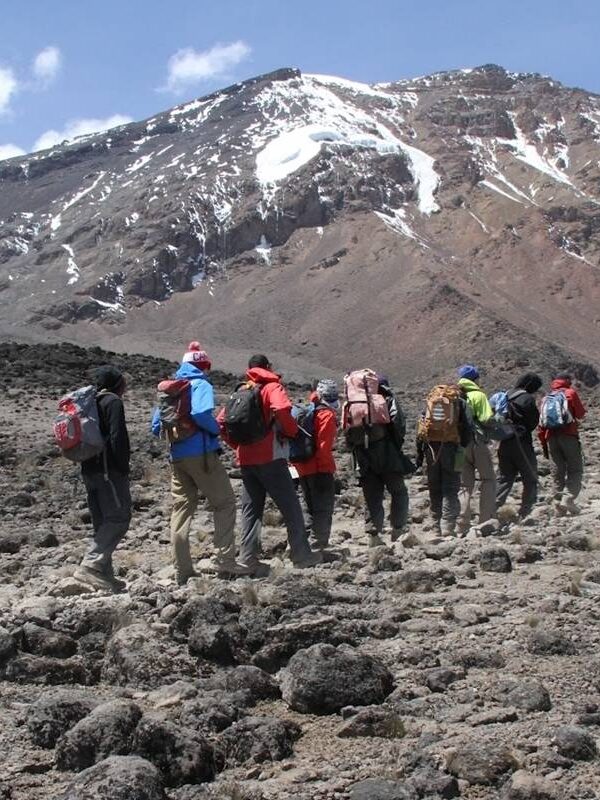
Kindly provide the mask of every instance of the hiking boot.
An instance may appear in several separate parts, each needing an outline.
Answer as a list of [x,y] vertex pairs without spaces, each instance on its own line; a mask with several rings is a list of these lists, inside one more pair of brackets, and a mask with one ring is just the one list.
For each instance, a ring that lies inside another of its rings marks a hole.
[[106,591],[111,593],[115,593],[115,578],[104,574],[86,565],[80,565],[75,571],[73,576],[77,581],[98,591]]
[[370,548],[380,547],[381,546],[385,546],[385,542],[376,534],[372,535],[369,535],[369,541],[368,543]]
[[392,529],[391,534],[391,542],[395,542],[399,540],[404,534],[408,533],[408,528],[406,525],[405,527]]
[[215,563],[215,569],[218,575],[225,576],[247,576],[253,574],[253,567],[239,563],[234,560],[221,561],[217,560]]
[[580,512],[580,507],[576,504],[575,499],[571,496],[567,496],[564,501],[564,506],[568,514],[573,515],[578,515]]
[[269,576],[270,572],[270,565],[257,559],[252,559],[244,563],[237,564],[246,571],[241,574],[254,578],[264,578]]
[[298,561],[292,561],[294,568],[301,569],[311,568],[317,566],[323,562],[323,558],[322,553],[317,551],[313,551],[302,559]]
[[175,580],[178,586],[182,587],[185,586],[190,579],[193,578],[201,577],[200,573],[196,572],[197,571],[192,571],[192,573],[185,575],[180,574],[176,573],[175,576]]

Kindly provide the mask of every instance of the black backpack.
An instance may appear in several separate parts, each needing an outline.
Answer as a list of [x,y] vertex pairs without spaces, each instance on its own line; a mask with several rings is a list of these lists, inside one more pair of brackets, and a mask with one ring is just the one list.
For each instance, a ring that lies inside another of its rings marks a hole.
[[228,438],[233,445],[247,445],[255,443],[261,440],[267,435],[269,428],[264,419],[261,398],[261,386],[250,382],[246,382],[238,385],[233,393],[226,402],[225,407],[224,423]]

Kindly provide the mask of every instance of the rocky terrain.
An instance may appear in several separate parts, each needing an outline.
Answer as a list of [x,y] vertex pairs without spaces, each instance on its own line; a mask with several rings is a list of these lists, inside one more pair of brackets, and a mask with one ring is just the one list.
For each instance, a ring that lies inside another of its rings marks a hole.
[[221,362],[239,370],[247,356],[247,342],[256,342],[298,377],[320,368],[346,370],[349,350],[363,362],[376,352],[384,370],[406,378],[426,361],[434,372],[470,353],[480,361],[505,352],[542,359],[551,344],[572,360],[593,361],[600,345],[598,321],[600,249],[600,98],[536,74],[518,74],[490,65],[375,86],[285,69],[241,83],[141,121],[0,164],[0,333],[24,340],[68,340],[168,356],[184,340],[199,338]]
[[[465,539],[435,539],[429,523],[423,477],[411,479],[411,532],[400,542],[369,551],[362,528],[360,495],[346,453],[339,451],[339,491],[331,552],[326,563],[310,572],[294,571],[283,558],[284,532],[273,508],[266,513],[262,547],[273,571],[269,579],[222,581],[208,575],[177,589],[169,568],[169,490],[164,446],[147,435],[154,385],[173,365],[144,356],[121,356],[70,346],[0,344],[0,698],[0,797],[4,800],[203,800],[283,800],[292,797],[302,800],[591,800],[599,797],[600,647],[600,441],[596,392],[583,389],[591,410],[583,435],[587,466],[579,517],[554,516],[547,467],[544,462],[540,503],[529,521],[518,526],[512,507],[505,508],[500,526],[474,527]],[[65,389],[85,382],[91,368],[114,359],[132,377],[126,403],[133,444],[132,488],[136,513],[129,533],[114,561],[129,590],[123,595],[84,594],[71,575],[84,550],[90,526],[77,469],[59,458],[48,433],[57,396]],[[200,510],[194,551],[201,563],[211,552],[209,515]],[[232,385],[232,377],[220,372],[214,376],[221,397]],[[416,388],[403,394],[410,410],[422,397]],[[230,454],[226,455],[237,492],[240,488]]]

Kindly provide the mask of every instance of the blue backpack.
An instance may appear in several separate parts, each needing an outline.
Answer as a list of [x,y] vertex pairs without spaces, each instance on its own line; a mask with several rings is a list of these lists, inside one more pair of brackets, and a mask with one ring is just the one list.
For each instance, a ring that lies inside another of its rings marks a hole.
[[314,455],[316,451],[316,446],[314,436],[314,419],[316,408],[317,408],[313,402],[306,405],[298,404],[293,406],[292,411],[292,415],[299,427],[299,431],[295,438],[290,440],[290,449],[289,460],[292,462],[304,462],[310,460]]
[[564,392],[560,391],[555,391],[547,395],[543,398],[540,410],[540,427],[548,429],[558,429],[574,421],[573,416],[569,408],[567,398]]

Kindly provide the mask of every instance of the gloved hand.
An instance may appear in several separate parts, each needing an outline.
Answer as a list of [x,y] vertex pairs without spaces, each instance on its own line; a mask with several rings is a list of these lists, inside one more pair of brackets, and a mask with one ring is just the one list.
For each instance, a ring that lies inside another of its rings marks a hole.
[[316,473],[314,477],[314,482],[315,488],[319,491],[326,491],[332,486],[331,473]]

